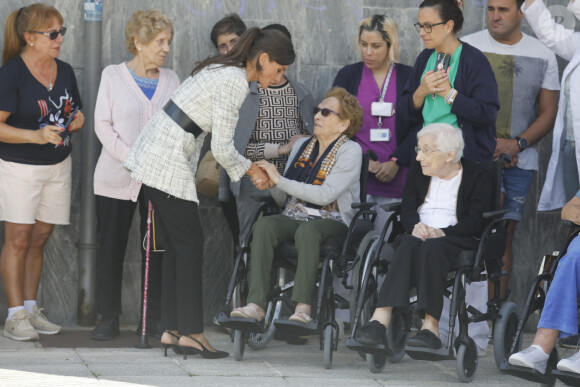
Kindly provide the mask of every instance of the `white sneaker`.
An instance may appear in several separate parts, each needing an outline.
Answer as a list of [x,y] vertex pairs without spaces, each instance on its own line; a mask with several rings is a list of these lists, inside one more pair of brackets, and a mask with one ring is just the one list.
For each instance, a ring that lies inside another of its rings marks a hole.
[[535,369],[536,370],[544,374],[545,374],[546,370],[547,362],[549,358],[549,355],[545,353],[541,347],[537,345],[533,345],[521,351],[510,356],[508,363],[512,365]]
[[3,336],[17,341],[21,341],[38,340],[39,338],[38,334],[32,326],[29,321],[29,316],[26,311],[27,310],[22,309],[17,312],[6,322],[4,327]]
[[575,373],[580,374],[580,352],[577,352],[576,354],[569,358],[563,359],[558,362],[557,367],[558,370],[571,372]]
[[42,308],[40,309],[35,306],[33,308],[33,313],[29,315],[29,319],[30,323],[37,333],[47,335],[54,335],[59,333],[62,329],[62,327],[49,321],[42,312]]

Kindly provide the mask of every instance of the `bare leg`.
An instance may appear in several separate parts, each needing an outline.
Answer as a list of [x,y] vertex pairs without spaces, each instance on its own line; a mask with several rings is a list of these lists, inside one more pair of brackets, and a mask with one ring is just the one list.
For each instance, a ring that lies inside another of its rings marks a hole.
[[380,308],[376,308],[374,313],[373,314],[373,315],[369,321],[377,321],[386,327],[389,325],[391,320],[393,307],[382,307]]
[[36,300],[43,266],[43,250],[53,230],[54,226],[55,225],[37,221],[33,227],[28,251],[26,256],[24,278],[24,300]]
[[5,222],[5,242],[0,257],[0,274],[2,278],[8,305],[9,308],[23,305],[24,295],[26,256],[28,251],[32,232],[34,225]]
[[422,329],[426,329],[432,332],[438,337],[440,337],[439,332],[439,322],[433,317],[428,314],[425,314],[425,316],[423,324],[421,328]]
[[311,316],[311,306],[308,304],[298,302],[295,309],[295,313],[301,313]]
[[558,338],[560,332],[557,330],[546,328],[538,328],[533,340],[532,345],[538,345],[542,348],[545,353],[550,354],[554,347]]

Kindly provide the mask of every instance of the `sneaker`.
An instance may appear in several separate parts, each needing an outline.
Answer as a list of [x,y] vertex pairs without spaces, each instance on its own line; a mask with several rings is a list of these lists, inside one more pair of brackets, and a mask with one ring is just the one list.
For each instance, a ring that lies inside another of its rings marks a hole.
[[49,321],[42,312],[43,308],[38,309],[35,305],[33,308],[33,313],[29,315],[29,319],[30,323],[35,330],[39,334],[50,335],[54,335],[60,333],[62,329],[62,327]]
[[559,361],[557,365],[557,369],[561,371],[574,372],[572,373],[580,374],[580,352],[577,352],[576,354],[569,358],[563,359]]
[[573,335],[563,338],[559,339],[558,342],[561,347],[573,349],[578,349],[580,346],[580,336],[578,335]]
[[15,340],[19,341],[40,340],[37,332],[30,323],[29,316],[26,311],[23,309],[15,313],[10,320],[6,321],[3,333],[3,336]]
[[102,341],[106,341],[114,339],[115,337],[119,335],[119,321],[118,317],[116,318],[103,318],[99,323],[94,329],[91,335],[92,340]]
[[545,353],[541,347],[537,345],[533,345],[523,350],[514,354],[509,357],[508,363],[512,365],[524,367],[534,369],[545,375],[549,355]]

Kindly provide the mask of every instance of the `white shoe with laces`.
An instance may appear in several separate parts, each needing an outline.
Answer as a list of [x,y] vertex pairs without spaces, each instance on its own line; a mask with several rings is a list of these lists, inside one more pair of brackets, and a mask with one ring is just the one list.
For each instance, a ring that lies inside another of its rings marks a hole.
[[512,365],[524,367],[534,369],[545,375],[549,355],[544,352],[542,348],[538,345],[533,345],[521,351],[510,356],[508,363]]
[[30,323],[35,330],[40,334],[49,335],[55,335],[62,331],[62,327],[49,321],[42,312],[42,308],[38,309],[35,305],[33,308],[33,313],[29,315],[29,319]]
[[39,339],[37,331],[33,328],[29,321],[29,314],[23,309],[16,312],[10,319],[6,321],[3,333],[3,337],[4,336],[13,340],[20,341],[26,341],[37,340]]
[[573,372],[574,373],[580,374],[580,352],[577,352],[576,354],[571,357],[564,359],[560,360],[557,365],[557,369],[561,371]]

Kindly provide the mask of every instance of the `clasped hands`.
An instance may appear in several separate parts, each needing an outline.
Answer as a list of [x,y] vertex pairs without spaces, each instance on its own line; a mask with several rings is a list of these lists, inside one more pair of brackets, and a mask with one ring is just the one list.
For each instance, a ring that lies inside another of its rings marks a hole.
[[271,188],[279,182],[280,175],[275,165],[271,163],[264,160],[262,160],[253,163],[247,172],[250,177],[252,182],[257,189],[261,190],[265,190]]
[[444,237],[445,233],[441,229],[437,228],[430,227],[422,222],[418,222],[414,227],[412,232],[412,236],[414,236],[424,241],[430,238],[435,238]]

